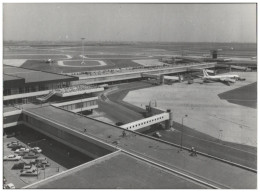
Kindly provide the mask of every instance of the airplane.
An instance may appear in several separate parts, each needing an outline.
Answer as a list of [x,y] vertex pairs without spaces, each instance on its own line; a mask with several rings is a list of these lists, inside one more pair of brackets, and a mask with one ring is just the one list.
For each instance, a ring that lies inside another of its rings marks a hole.
[[55,62],[51,59],[47,59],[46,61],[45,59],[45,63],[51,63]]
[[218,75],[212,76],[208,75],[207,71],[204,68],[203,71],[203,76],[202,78],[204,82],[217,82],[215,81],[221,82],[230,86],[230,83],[235,83],[237,79],[238,80],[243,79],[241,78],[237,75]]

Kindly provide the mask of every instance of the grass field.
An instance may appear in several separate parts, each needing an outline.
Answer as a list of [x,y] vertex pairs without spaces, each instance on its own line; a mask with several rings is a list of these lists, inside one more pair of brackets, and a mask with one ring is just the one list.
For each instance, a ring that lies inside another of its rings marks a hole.
[[202,56],[203,55],[209,55],[211,49],[223,49],[219,54],[228,57],[248,57],[249,59],[256,56],[256,44],[222,43],[130,43],[126,44],[110,43],[105,44],[99,43],[85,43],[85,55],[90,58],[99,58],[107,64],[106,66],[94,66],[96,64],[90,61],[88,66],[93,66],[93,67],[76,67],[58,66],[56,62],[51,66],[46,65],[40,61],[43,61],[50,58],[56,61],[67,59],[66,64],[77,65],[76,61],[69,62],[69,60],[81,60],[82,49],[81,42],[36,42],[38,43],[30,42],[10,42],[4,44],[4,59],[24,59],[28,60],[22,65],[22,67],[53,72],[62,72],[64,73],[105,69],[141,66],[131,60],[150,58],[153,59],[157,59],[164,55],[166,56],[175,55],[181,55],[181,54]]
[[257,109],[257,82],[235,89],[222,93],[218,95],[221,99],[224,99],[231,103],[232,103]]
[[9,55],[4,55],[4,59],[26,59],[35,60],[33,59],[42,60],[52,59],[54,60],[67,59],[67,56],[66,55],[58,54],[7,54]]
[[84,61],[85,64],[81,65],[82,60],[69,60],[67,61],[63,61],[64,65],[69,66],[81,66],[83,69],[85,65],[86,66],[88,67],[91,66],[95,67],[93,66],[98,66],[101,64],[97,61],[87,60]]

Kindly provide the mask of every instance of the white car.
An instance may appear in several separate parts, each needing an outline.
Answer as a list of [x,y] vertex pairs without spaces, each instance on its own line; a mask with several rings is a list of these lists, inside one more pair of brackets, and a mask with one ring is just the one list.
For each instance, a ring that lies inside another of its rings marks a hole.
[[19,153],[17,154],[23,153],[27,153],[31,150],[28,148],[21,148],[16,150],[15,149],[15,153]]
[[4,156],[3,160],[6,161],[17,161],[21,160],[22,157],[18,155],[7,155],[9,156]]
[[4,185],[4,189],[15,189],[15,187],[13,183],[8,183],[10,184]]
[[41,153],[43,151],[38,147],[33,147],[31,150],[37,153]]
[[36,169],[31,169],[27,170],[23,170],[21,173],[21,176],[35,176],[39,175],[40,171]]

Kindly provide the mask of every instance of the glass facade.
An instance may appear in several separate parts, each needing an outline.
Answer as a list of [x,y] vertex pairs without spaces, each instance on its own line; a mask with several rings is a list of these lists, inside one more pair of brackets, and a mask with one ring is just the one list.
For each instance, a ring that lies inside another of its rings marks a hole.
[[78,103],[64,106],[60,107],[64,109],[70,111],[77,109],[84,108],[92,106],[97,105],[97,101],[95,100],[91,100],[93,101],[88,101],[81,103],[82,102]]
[[19,94],[35,92],[39,91],[50,90],[61,88],[68,87],[70,86],[70,82],[60,82],[56,83],[48,83],[33,85],[22,87],[18,88],[4,89],[3,95],[5,96]]

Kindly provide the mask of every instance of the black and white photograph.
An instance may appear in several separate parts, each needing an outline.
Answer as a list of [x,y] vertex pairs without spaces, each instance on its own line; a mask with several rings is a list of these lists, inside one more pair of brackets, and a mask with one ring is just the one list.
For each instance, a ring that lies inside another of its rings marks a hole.
[[3,189],[114,189],[240,189],[257,189],[257,76],[257,6],[258,2],[214,2],[164,2],[99,2],[2,2],[2,113],[3,117],[2,126],[2,165]]

